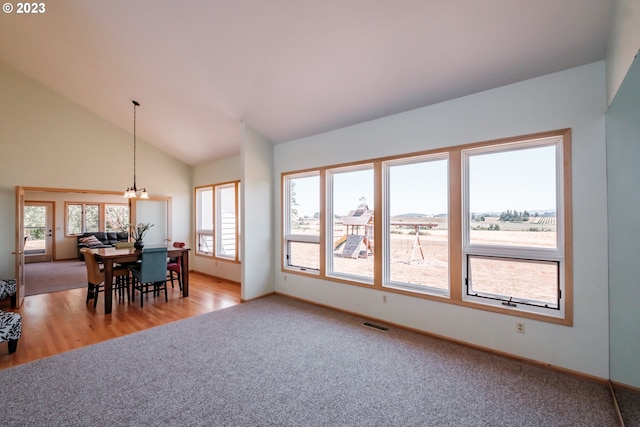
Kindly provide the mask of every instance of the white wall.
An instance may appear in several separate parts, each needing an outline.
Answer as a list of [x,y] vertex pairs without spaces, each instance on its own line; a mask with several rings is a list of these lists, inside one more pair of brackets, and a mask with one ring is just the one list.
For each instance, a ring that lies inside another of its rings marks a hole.
[[[11,254],[15,247],[15,186],[121,191],[132,184],[132,160],[133,140],[131,132],[119,128],[4,64],[0,64],[0,277],[14,277],[14,258]],[[179,161],[138,138],[137,150],[137,182],[139,187],[146,187],[151,194],[173,197],[173,239],[191,243],[191,167]],[[130,109],[130,100],[123,99],[123,108]]]
[[242,182],[241,213],[242,219],[241,258],[242,264],[241,273],[241,296],[242,300],[248,300],[269,294],[274,292],[273,276],[274,272],[274,257],[272,251],[273,243],[277,238],[272,229],[273,217],[272,203],[274,190],[272,185],[273,169],[273,144],[243,122],[242,163]]
[[[281,261],[276,258],[275,288],[278,292],[410,327],[602,378],[608,378],[607,252],[606,173],[604,118],[606,102],[604,62],[599,62],[577,68],[341,129],[275,146],[273,180],[279,182],[279,173],[360,160],[570,127],[573,131],[573,165],[574,325],[569,327],[526,319],[526,334],[515,334],[516,317],[396,294],[389,295],[388,302],[383,306],[379,291],[328,281],[288,274],[286,282],[280,268]],[[276,235],[281,236],[280,216],[281,210],[280,191],[274,197]],[[280,239],[274,239],[273,253],[282,254]]]
[[[241,160],[240,156],[234,156],[228,158],[196,166],[193,170],[193,183],[194,187],[216,184],[233,181],[241,180]],[[241,279],[241,265],[237,263],[208,257],[195,255],[195,247],[193,247],[193,253],[192,262],[190,266],[193,270],[234,281],[239,283]]]
[[615,96],[640,48],[640,1],[636,0],[615,0],[615,5],[610,28],[606,62],[607,66],[607,105],[610,105]]
[[640,258],[640,228],[637,224],[637,214],[640,210],[640,193],[637,188],[640,177],[640,121],[638,120],[640,111],[640,59],[636,59],[629,71],[606,116],[607,139],[609,240],[610,350],[611,380],[640,389],[640,372],[637,367],[640,360],[640,312],[637,305],[640,300],[640,291],[637,263]]

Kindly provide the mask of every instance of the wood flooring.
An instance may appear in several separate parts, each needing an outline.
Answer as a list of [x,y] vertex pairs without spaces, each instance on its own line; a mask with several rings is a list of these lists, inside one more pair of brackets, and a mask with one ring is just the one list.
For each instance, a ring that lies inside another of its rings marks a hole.
[[168,285],[169,301],[165,302],[164,295],[154,298],[152,294],[145,295],[144,307],[140,308],[139,296],[137,292],[135,303],[120,301],[114,294],[113,311],[109,316],[104,314],[104,295],[100,292],[97,307],[94,309],[92,300],[86,305],[86,288],[28,296],[19,309],[11,309],[9,298],[0,302],[0,310],[19,312],[23,318],[22,333],[16,353],[8,354],[8,342],[0,343],[0,369],[8,368],[60,353],[168,323],[232,306],[241,303],[239,284],[191,271],[189,278],[189,296],[185,298],[181,297],[177,284],[175,288]]

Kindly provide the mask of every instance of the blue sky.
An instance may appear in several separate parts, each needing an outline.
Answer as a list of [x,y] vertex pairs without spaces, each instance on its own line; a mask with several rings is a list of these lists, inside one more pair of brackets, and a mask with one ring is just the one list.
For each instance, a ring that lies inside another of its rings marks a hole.
[[[500,212],[508,210],[528,210],[533,214],[535,210],[556,209],[556,196],[555,145],[491,153],[477,153],[469,158],[470,192],[470,211],[475,213],[492,212]],[[390,167],[389,182],[391,192],[390,207],[391,215],[410,213],[420,213],[430,215],[446,213],[448,203],[447,162],[444,158],[412,164],[396,164]],[[364,197],[369,207],[373,209],[373,169],[334,173],[334,211],[342,215],[357,207],[360,199]],[[297,179],[296,192],[296,199],[299,204],[298,210],[300,214],[310,216],[319,211],[319,177]]]

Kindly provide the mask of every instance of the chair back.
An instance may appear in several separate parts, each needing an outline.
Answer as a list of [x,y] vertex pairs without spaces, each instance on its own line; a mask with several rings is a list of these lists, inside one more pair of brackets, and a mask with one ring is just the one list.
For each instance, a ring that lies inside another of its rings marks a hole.
[[100,285],[104,280],[104,275],[101,271],[98,263],[92,250],[88,248],[82,248],[79,250],[83,253],[87,272],[88,282],[94,285]]
[[150,247],[148,248],[143,248],[140,269],[140,282],[144,283],[148,283],[165,281],[167,276],[167,247]]
[[134,247],[134,242],[116,242],[114,245],[115,248],[118,249],[126,248],[130,248]]

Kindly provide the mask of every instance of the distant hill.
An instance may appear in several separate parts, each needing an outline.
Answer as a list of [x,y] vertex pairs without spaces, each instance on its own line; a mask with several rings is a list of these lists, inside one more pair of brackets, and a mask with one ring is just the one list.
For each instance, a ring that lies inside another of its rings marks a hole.
[[[544,209],[534,210],[536,209],[531,210],[527,209],[526,211],[530,213],[531,217],[536,215],[546,217],[556,217],[556,209]],[[490,212],[472,212],[473,215],[478,216],[495,217],[499,217],[504,212],[492,211]]]
[[[397,215],[393,215],[393,217],[398,218],[446,218],[449,214],[443,213],[435,214],[431,215],[419,213],[405,213]],[[531,216],[535,216],[535,215],[543,217],[556,217],[556,209],[539,209],[529,210],[527,209]],[[473,212],[472,214],[476,216],[495,217],[499,217],[503,212],[494,211],[492,212]]]

